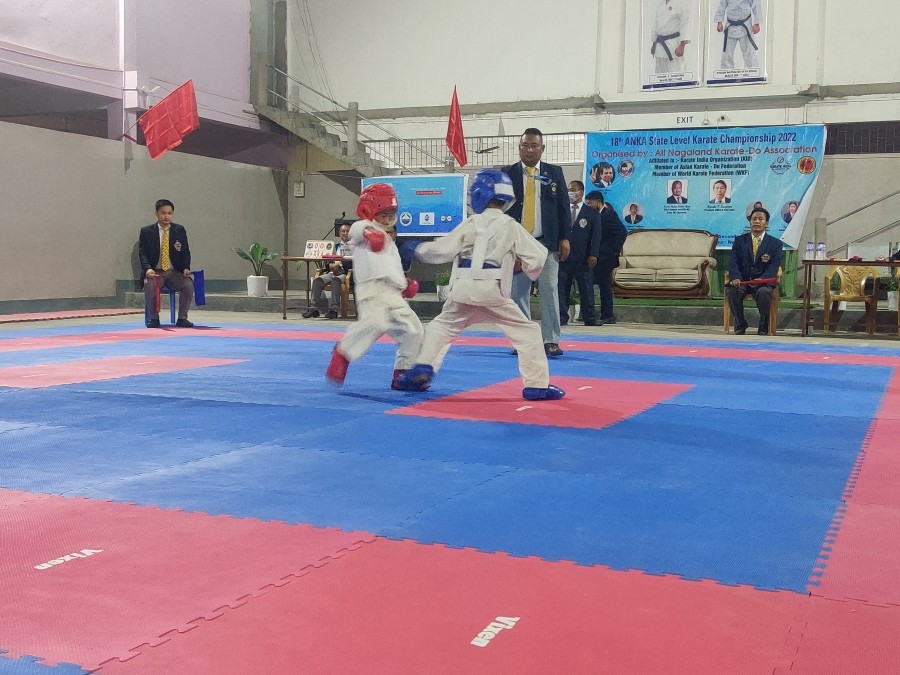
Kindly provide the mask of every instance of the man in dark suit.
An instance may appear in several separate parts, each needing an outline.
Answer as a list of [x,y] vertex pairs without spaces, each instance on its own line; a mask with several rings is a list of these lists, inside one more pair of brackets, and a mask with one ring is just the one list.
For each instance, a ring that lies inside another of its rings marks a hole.
[[735,238],[729,262],[729,282],[725,289],[726,296],[735,322],[735,334],[742,335],[746,332],[747,324],[744,314],[743,302],[746,295],[752,294],[759,310],[758,335],[768,335],[768,323],[773,291],[777,283],[778,273],[783,261],[783,244],[781,240],[766,234],[770,214],[765,208],[753,208],[750,217],[750,232],[742,234]]
[[158,284],[165,285],[177,291],[179,295],[178,317],[175,326],[189,328],[194,326],[188,319],[188,310],[194,297],[194,290],[190,267],[191,263],[191,255],[185,228],[173,222],[174,207],[172,202],[162,198],[155,203],[157,222],[141,228],[139,238],[139,256],[143,274],[143,284],[145,299],[145,312],[148,317],[147,328],[160,328],[159,314],[156,302]]
[[643,216],[638,213],[638,205],[633,203],[629,205],[629,214],[625,217],[625,221],[629,224],[635,225],[638,224],[643,220]]
[[683,184],[681,180],[674,180],[671,185],[671,195],[665,200],[669,204],[689,203],[686,197],[682,196],[683,190]]
[[[546,354],[551,357],[561,356],[563,352],[558,345],[560,334],[560,316],[558,286],[559,263],[568,257],[570,250],[569,240],[570,214],[565,179],[561,167],[540,161],[544,148],[542,132],[535,128],[527,128],[521,137],[519,146],[520,162],[502,169],[512,180],[516,200],[507,212],[548,249],[548,257],[538,280],[539,298],[541,310],[541,328]],[[531,317],[529,300],[531,284],[526,275],[519,273],[513,277],[512,298],[527,316]]]
[[599,287],[600,295],[600,309],[598,321],[599,325],[616,323],[611,277],[613,269],[619,266],[619,256],[627,235],[627,230],[613,207],[605,203],[602,192],[598,190],[589,193],[586,197],[586,203],[599,212],[601,225],[601,241],[598,256],[598,261],[593,271],[594,281]]
[[714,198],[708,202],[711,204],[730,204],[732,199],[726,196],[727,190],[727,185],[724,180],[715,180],[713,187]]
[[572,226],[570,232],[570,253],[567,259],[559,264],[559,287],[560,321],[561,325],[567,325],[573,280],[577,284],[580,296],[581,316],[586,326],[597,325],[594,302],[593,281],[593,269],[597,263],[602,234],[600,216],[594,209],[584,204],[584,183],[578,180],[569,182],[568,195],[572,217]]

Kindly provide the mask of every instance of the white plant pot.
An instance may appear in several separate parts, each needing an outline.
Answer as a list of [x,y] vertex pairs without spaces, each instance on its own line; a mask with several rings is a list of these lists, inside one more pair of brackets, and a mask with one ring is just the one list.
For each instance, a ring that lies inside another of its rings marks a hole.
[[449,297],[449,285],[441,285],[436,287],[438,301],[442,302],[446,302]]
[[267,295],[269,278],[266,276],[254,276],[252,275],[247,277],[247,281],[248,297],[266,297]]
[[900,299],[900,291],[887,291],[887,303],[889,311],[898,311],[898,299]]
[[580,304],[574,303],[576,304],[570,304],[568,313],[570,322],[575,322],[579,318],[580,312]]

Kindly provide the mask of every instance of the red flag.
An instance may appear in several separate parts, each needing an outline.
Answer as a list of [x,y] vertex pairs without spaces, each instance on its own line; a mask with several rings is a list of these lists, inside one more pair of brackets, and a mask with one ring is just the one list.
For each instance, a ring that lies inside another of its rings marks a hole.
[[460,166],[464,166],[468,163],[463,131],[461,115],[457,95],[456,87],[454,87],[447,133],[446,138],[446,142],[450,151]]
[[140,117],[138,122],[144,134],[147,148],[152,159],[156,159],[167,151],[180,145],[185,135],[199,128],[200,124],[195,94],[192,80],[190,80],[165,97]]

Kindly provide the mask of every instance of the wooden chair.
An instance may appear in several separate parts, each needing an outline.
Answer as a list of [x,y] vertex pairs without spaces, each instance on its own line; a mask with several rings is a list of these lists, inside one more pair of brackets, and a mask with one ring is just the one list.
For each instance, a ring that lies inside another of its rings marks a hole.
[[[341,318],[348,318],[350,306],[350,298],[352,290],[352,269],[347,272],[344,282],[341,284],[341,291],[340,314]],[[327,268],[319,268],[316,272],[317,277],[327,273]],[[330,293],[331,289],[331,282],[324,284],[323,291]],[[354,301],[354,315],[355,313],[355,299]]]
[[[772,301],[770,306],[768,326],[769,330],[768,334],[772,336],[776,335],[777,329],[778,312],[780,300],[780,286],[783,270],[779,266],[777,274],[777,282],[772,293]],[[731,326],[732,320],[731,310],[727,300],[727,295],[723,299],[723,322],[724,332],[728,333]],[[726,287],[730,279],[729,273],[726,271],[724,277]],[[744,297],[745,304],[747,299],[753,297],[748,295]]]
[[[837,319],[832,320],[833,315],[838,312],[838,303],[843,302],[862,302],[865,306],[865,313],[866,329],[869,334],[874,334],[877,314],[877,299],[880,275],[877,269],[871,266],[846,266],[836,265],[829,268],[824,279],[824,304],[823,309],[824,331],[829,333],[832,329],[832,324],[837,324]],[[870,295],[866,293],[866,282],[870,277],[873,281]],[[838,280],[838,291],[832,290],[832,280],[836,275]]]

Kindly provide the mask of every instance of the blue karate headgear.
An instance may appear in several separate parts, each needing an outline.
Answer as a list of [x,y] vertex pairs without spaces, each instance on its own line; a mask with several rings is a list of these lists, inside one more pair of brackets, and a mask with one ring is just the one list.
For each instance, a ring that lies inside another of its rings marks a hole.
[[515,198],[512,182],[508,175],[498,170],[492,169],[482,169],[476,174],[469,188],[470,206],[475,213],[482,213],[493,199],[500,200],[509,205]]

